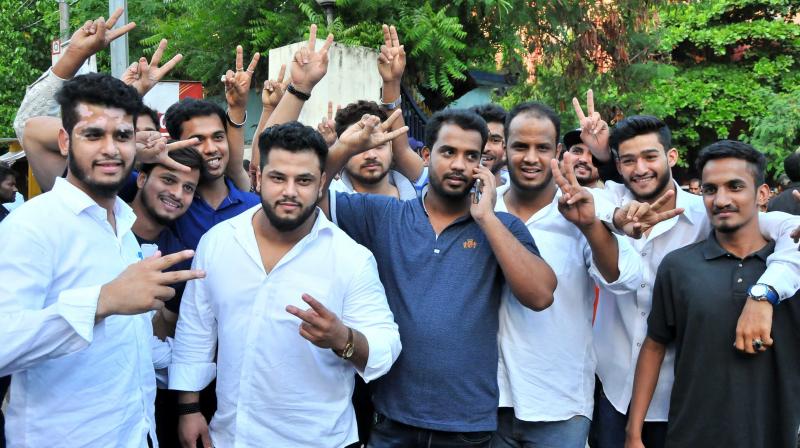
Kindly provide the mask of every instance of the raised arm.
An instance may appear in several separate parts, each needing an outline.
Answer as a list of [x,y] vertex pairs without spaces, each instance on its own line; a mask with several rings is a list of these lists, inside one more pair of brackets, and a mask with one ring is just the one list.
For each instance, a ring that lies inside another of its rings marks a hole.
[[316,49],[316,41],[317,25],[311,25],[307,45],[296,52],[291,63],[291,83],[286,87],[289,94],[284,95],[267,122],[267,127],[297,120],[305,102],[310,96],[315,86],[326,75],[329,61],[328,53],[333,41],[333,35],[329,34],[325,42],[319,50]]
[[229,122],[226,130],[229,149],[229,159],[226,168],[226,174],[241,191],[249,191],[251,186],[249,174],[243,167],[244,153],[244,126],[246,122],[246,113],[248,97],[253,74],[260,57],[258,51],[254,54],[246,70],[243,65],[243,48],[239,45],[236,49],[236,58],[235,65],[236,71],[228,70],[224,76],[225,94],[228,107],[227,113]]
[[261,133],[266,129],[268,121],[270,117],[284,95],[288,82],[285,75],[286,69],[286,65],[282,64],[278,75],[277,80],[265,80],[263,86],[261,95],[262,105],[262,111],[252,143],[251,153],[250,174],[253,185],[255,185],[255,180],[260,174],[260,152],[258,144]]
[[[401,82],[406,64],[406,57],[404,46],[400,44],[398,35],[395,27],[383,24],[384,43],[381,47],[378,62],[378,71],[383,81],[382,98],[383,107],[390,112],[400,107],[401,93]],[[392,140],[393,160],[396,169],[407,178],[413,182],[417,181],[423,173],[424,163],[422,159],[409,145],[407,133],[402,133]],[[405,126],[402,115],[395,122],[393,130]]]
[[67,167],[66,156],[61,154],[58,144],[58,133],[61,126],[61,119],[57,117],[41,116],[31,118],[26,121],[22,144],[31,169],[35,179],[44,192],[51,190],[57,177],[62,176]]
[[581,141],[588,146],[592,154],[596,158],[602,162],[608,162],[611,158],[610,148],[608,144],[610,135],[609,126],[601,117],[599,113],[595,111],[594,102],[593,89],[587,90],[587,110],[588,114],[584,114],[578,98],[573,97],[573,106],[580,123],[581,129]]

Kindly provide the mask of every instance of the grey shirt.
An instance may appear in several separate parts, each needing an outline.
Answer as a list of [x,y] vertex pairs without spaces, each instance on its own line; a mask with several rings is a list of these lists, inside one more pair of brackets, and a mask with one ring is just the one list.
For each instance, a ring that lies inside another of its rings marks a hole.
[[653,292],[653,305],[648,320],[648,337],[662,344],[676,344],[675,381],[671,396],[668,423],[667,446],[684,448],[717,446],[751,448],[795,447],[800,417],[800,300],[792,297],[774,308],[772,335],[776,345],[766,351],[754,356],[738,352],[733,346],[738,318],[747,299],[747,290],[766,269],[766,259],[774,250],[773,242],[741,260],[721,247],[713,233],[707,239],[672,252],[665,257],[659,267]]

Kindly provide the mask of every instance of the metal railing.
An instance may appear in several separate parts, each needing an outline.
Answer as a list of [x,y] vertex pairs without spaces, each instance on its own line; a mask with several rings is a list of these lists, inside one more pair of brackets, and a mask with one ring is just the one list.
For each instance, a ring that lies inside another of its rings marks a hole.
[[403,85],[401,85],[401,92],[403,116],[406,124],[409,128],[409,135],[415,139],[420,141],[424,141],[424,133],[428,118],[427,114],[423,111],[414,98],[413,94]]

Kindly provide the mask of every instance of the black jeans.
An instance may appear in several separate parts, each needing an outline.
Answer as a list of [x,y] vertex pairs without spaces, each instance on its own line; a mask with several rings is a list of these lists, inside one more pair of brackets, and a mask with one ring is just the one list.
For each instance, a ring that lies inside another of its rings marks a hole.
[[368,448],[451,448],[455,447],[488,448],[492,437],[492,431],[470,432],[448,432],[425,429],[403,424],[387,418],[380,414],[376,414],[369,441]]
[[[5,398],[5,396],[10,384],[11,376],[8,376],[0,378],[0,406]],[[1,410],[0,412],[0,448],[5,448],[6,444],[5,442],[4,429],[4,416]]]
[[[602,390],[602,386],[598,379],[595,397],[595,409],[590,431],[589,444],[590,448],[623,448],[626,435],[627,415],[617,411],[606,397]],[[667,422],[644,422],[642,436],[643,444],[648,448],[663,448],[666,440]]]

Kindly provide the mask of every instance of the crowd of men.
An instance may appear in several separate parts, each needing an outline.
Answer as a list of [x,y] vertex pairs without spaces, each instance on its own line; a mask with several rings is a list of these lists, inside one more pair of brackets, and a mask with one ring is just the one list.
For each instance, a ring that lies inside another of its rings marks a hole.
[[[795,447],[800,421],[800,261],[800,217],[779,211],[758,212],[768,197],[764,155],[743,142],[722,140],[701,150],[698,160],[698,196],[682,190],[670,172],[679,159],[667,125],[656,116],[628,116],[610,127],[595,109],[591,90],[584,109],[576,98],[572,101],[582,127],[562,134],[560,116],[544,103],[524,102],[507,111],[497,105],[439,111],[428,120],[422,150],[412,149],[399,106],[406,55],[395,28],[386,26],[377,68],[383,82],[381,102],[358,101],[332,113],[315,129],[295,121],[327,70],[333,36],[318,44],[314,25],[307,44],[294,55],[288,75],[264,82],[260,118],[248,171],[243,165],[247,99],[259,53],[245,66],[241,47],[224,78],[227,110],[207,100],[183,99],[164,113],[169,140],[158,134],[158,115],[143,105],[142,96],[183,58],[179,54],[162,65],[163,40],[151,59],[134,63],[120,80],[104,74],[77,74],[84,62],[134,25],[115,26],[121,13],[87,22],[75,32],[64,56],[28,89],[14,124],[37,181],[47,191],[0,218],[0,373],[8,390],[4,443],[9,447],[422,447],[626,447]],[[800,193],[790,187],[769,209],[796,212]],[[14,177],[0,167],[0,201],[13,201]],[[797,156],[789,157],[787,174],[798,176]]]

